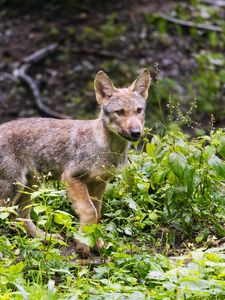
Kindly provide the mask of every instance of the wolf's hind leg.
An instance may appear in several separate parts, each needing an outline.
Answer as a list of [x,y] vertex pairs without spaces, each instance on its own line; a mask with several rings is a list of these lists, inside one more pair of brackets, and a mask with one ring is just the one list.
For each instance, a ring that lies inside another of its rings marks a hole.
[[[61,235],[48,233],[40,229],[38,229],[32,220],[30,216],[30,214],[32,206],[32,201],[29,193],[25,193],[21,192],[18,196],[17,204],[18,204],[18,211],[19,216],[23,221],[24,227],[30,237],[34,237],[39,236],[43,241],[51,239],[51,237],[54,238],[62,240],[63,239]],[[27,191],[26,187],[24,191]]]
[[[95,182],[92,182],[87,185],[88,187],[88,191],[92,201],[94,204],[96,208],[98,215],[98,220],[99,222],[101,218],[101,214],[102,204],[103,198],[106,186],[106,183],[103,181],[98,182],[94,181]],[[100,237],[96,242],[96,244],[93,249],[94,251],[99,252],[102,247],[103,249],[104,243],[104,242]]]
[[14,204],[12,200],[12,195],[15,195],[16,191],[15,192],[15,187],[13,186],[13,182],[10,181],[10,182],[6,179],[1,179],[0,177],[0,207],[4,207],[11,206]]
[[24,200],[21,200],[23,195],[22,192],[26,183],[26,178],[24,177],[22,181],[22,175],[20,183],[15,183],[15,179],[14,178],[12,183],[6,180],[0,180],[0,194],[2,198],[1,200],[0,198],[0,206],[3,207],[18,205],[18,209],[17,212],[20,218],[23,219],[24,226],[29,235],[33,237],[36,235],[36,227],[30,219],[30,207],[25,209],[23,208],[26,206],[31,205],[28,195],[24,194]]
[[[30,213],[32,206],[32,201],[29,193],[26,193],[20,192],[17,197],[18,197],[17,203],[18,205],[18,212],[19,216],[23,221],[24,227],[26,230],[29,236],[34,237],[36,237],[38,233],[38,230],[33,222],[30,217]],[[26,189],[25,190],[26,192]]]

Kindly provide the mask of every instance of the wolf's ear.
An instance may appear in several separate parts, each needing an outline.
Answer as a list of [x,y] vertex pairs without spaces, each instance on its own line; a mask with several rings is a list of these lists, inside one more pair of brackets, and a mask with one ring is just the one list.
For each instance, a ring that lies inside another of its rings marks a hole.
[[131,90],[136,92],[140,94],[144,99],[147,99],[148,95],[148,89],[150,85],[151,79],[151,77],[148,69],[145,69],[132,84],[130,87]]
[[100,105],[101,104],[106,100],[111,97],[113,93],[116,89],[111,81],[105,72],[101,71],[99,71],[96,76],[95,78],[94,85],[96,96],[97,101]]

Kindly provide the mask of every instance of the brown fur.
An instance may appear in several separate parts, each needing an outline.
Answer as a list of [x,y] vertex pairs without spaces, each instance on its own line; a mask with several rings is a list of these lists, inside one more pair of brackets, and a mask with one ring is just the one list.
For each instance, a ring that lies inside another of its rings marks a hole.
[[[145,70],[129,88],[116,89],[106,74],[101,71],[96,75],[95,84],[96,97],[101,109],[99,117],[94,120],[60,120],[44,118],[28,118],[9,122],[0,126],[0,206],[17,204],[20,217],[24,219],[24,225],[29,235],[33,237],[39,234],[46,234],[38,230],[30,218],[30,208],[31,200],[25,195],[18,192],[22,186],[32,186],[35,173],[46,174],[51,171],[52,178],[64,181],[67,185],[67,192],[73,207],[80,219],[80,229],[82,233],[82,226],[97,223],[100,217],[103,196],[107,180],[111,178],[116,168],[125,163],[129,141],[137,140],[143,132],[145,101],[147,97],[150,80],[149,72]],[[86,244],[77,243],[77,251],[84,256],[88,256],[90,249]],[[103,242],[97,241],[97,247],[101,247]]]

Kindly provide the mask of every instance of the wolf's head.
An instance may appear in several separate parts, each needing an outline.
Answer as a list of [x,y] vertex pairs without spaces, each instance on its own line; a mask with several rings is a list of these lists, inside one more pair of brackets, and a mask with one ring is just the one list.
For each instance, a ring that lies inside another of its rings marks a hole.
[[151,78],[148,70],[146,68],[133,83],[127,88],[116,88],[105,72],[99,71],[96,76],[94,84],[95,88],[96,96],[97,100],[101,107],[101,117],[105,127],[111,131],[124,138],[130,141],[136,141],[140,138],[143,133],[146,102],[148,95],[148,89],[150,84]]

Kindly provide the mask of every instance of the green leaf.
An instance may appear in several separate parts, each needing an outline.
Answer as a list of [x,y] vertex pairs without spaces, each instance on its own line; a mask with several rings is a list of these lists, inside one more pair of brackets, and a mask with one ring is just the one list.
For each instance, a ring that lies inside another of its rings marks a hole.
[[54,221],[58,224],[60,224],[66,226],[71,226],[72,224],[72,220],[71,216],[67,213],[62,211],[56,211],[54,217]]
[[96,241],[95,240],[94,236],[89,234],[81,234],[73,232],[73,234],[74,238],[80,241],[80,242],[85,244],[91,247],[93,247],[94,246]]
[[91,224],[93,225],[88,225],[82,226],[82,229],[83,233],[89,233],[87,234],[95,233],[97,228],[97,224]]
[[14,282],[13,283],[18,289],[21,293],[23,297],[24,300],[29,300],[28,294],[24,288],[23,289],[23,285],[22,287],[21,285]]
[[194,168],[190,165],[186,165],[184,170],[183,177],[184,183],[188,188],[188,190],[191,194],[193,187],[194,172]]
[[225,138],[224,137],[219,140],[218,152],[223,158],[224,160],[225,158]]
[[125,201],[132,210],[136,210],[137,208],[137,203],[131,198],[126,198]]
[[147,143],[146,146],[146,150],[147,154],[151,157],[154,157],[154,153],[156,146],[156,145],[151,143]]
[[155,280],[164,281],[166,278],[165,273],[161,271],[157,270],[152,270],[154,271],[151,271],[148,273],[146,278],[153,280]]
[[172,171],[177,177],[181,179],[183,176],[184,171],[186,164],[186,158],[182,155],[174,152],[170,154],[168,164]]
[[197,243],[201,243],[204,238],[204,235],[203,234],[199,234],[196,238],[195,236],[195,242]]
[[137,186],[139,190],[143,192],[148,191],[150,184],[147,182],[140,182],[142,183],[138,183]]
[[129,227],[125,227],[124,232],[128,235],[132,235],[132,229]]
[[208,161],[209,165],[210,165],[217,175],[223,178],[225,178],[225,165],[223,161],[218,157],[215,155],[213,155]]
[[39,191],[36,191],[32,193],[31,194],[31,200],[32,200],[41,196],[42,195],[42,191],[41,190],[37,190]]
[[57,295],[57,291],[55,285],[55,281],[53,280],[49,280],[48,285],[48,300],[56,300],[58,299]]
[[220,263],[218,262],[223,262],[223,260],[221,256],[221,254],[215,253],[206,253],[205,255],[208,260],[213,262]]
[[9,280],[13,282],[20,277],[21,274],[23,269],[24,269],[24,264],[22,261],[14,265],[9,266],[8,269],[8,276]]
[[38,215],[41,213],[46,211],[46,206],[45,206],[40,205],[36,206],[33,208],[34,212]]
[[43,220],[39,220],[37,223],[37,224],[42,226],[46,225],[47,221],[46,219],[41,219]]
[[154,222],[156,222],[159,217],[159,215],[154,212],[156,211],[151,211],[148,216],[148,218]]
[[9,216],[9,212],[0,212],[0,219],[4,220]]
[[204,256],[204,252],[203,252],[200,250],[195,250],[197,251],[192,251],[191,253],[193,260],[197,262],[201,262]]

